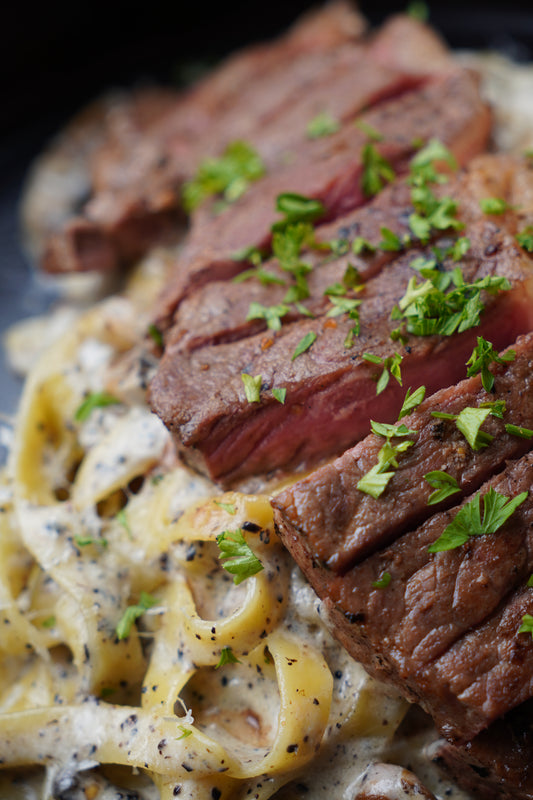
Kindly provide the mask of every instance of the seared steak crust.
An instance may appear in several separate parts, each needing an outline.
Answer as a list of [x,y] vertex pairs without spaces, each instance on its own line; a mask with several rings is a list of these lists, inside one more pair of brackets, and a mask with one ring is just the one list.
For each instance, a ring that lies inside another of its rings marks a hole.
[[530,700],[510,712],[502,719],[497,721],[471,741],[463,745],[453,745],[445,741],[439,741],[432,756],[435,762],[446,769],[452,776],[455,782],[473,796],[485,800],[530,800],[533,796],[533,767],[531,756],[533,749],[533,701]]

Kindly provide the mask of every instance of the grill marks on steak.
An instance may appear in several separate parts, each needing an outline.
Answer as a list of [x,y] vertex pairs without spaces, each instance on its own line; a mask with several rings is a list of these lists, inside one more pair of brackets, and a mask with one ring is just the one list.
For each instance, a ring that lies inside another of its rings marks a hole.
[[[233,343],[199,349],[187,354],[168,347],[150,388],[150,403],[172,432],[185,458],[214,478],[227,483],[281,466],[309,465],[345,449],[367,433],[370,419],[395,420],[405,392],[392,379],[386,390],[376,397],[376,380],[382,370],[361,358],[366,351],[386,359],[397,350],[403,355],[402,373],[405,387],[425,384],[429,393],[464,376],[464,365],[480,333],[500,348],[531,327],[531,264],[515,242],[487,220],[470,230],[472,245],[464,270],[465,281],[495,274],[508,277],[514,288],[510,292],[487,298],[487,309],[480,327],[449,337],[410,337],[404,348],[391,342],[389,336],[396,323],[390,319],[390,309],[403,295],[413,272],[409,264],[418,251],[405,254],[365,285],[359,310],[361,332],[350,349],[343,345],[353,322],[344,316],[332,320],[324,316],[283,326],[279,333],[258,334]],[[250,403],[246,400],[241,374],[262,375],[261,403]],[[305,333],[318,336],[311,348],[293,360],[292,355]],[[282,406],[272,395],[272,388],[287,388],[286,400]],[[493,256],[484,256],[489,247]]]
[[[177,265],[174,278],[165,289],[156,312],[159,326],[167,328],[179,303],[193,291],[211,281],[231,278],[248,265],[235,261],[235,253],[251,245],[262,249],[270,246],[271,226],[279,218],[274,208],[277,196],[289,190],[317,200],[324,204],[326,221],[337,218],[367,202],[361,188],[362,166],[361,153],[367,141],[367,134],[349,122],[336,133],[322,139],[304,141],[290,164],[271,172],[254,184],[240,200],[217,216],[200,215],[193,224],[186,246]],[[479,96],[476,78],[469,72],[459,70],[434,79],[425,86],[382,104],[361,115],[360,119],[379,131],[384,139],[375,146],[400,172],[406,171],[416,140],[438,138],[453,151],[459,162],[463,163],[483,149],[489,133],[490,116]]]

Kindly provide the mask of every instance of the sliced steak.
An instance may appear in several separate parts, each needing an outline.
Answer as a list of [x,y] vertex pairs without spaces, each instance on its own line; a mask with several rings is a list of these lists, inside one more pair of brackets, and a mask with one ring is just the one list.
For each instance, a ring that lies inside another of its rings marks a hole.
[[[81,216],[73,218],[51,236],[42,258],[43,269],[52,272],[93,269],[99,262],[85,258],[87,252],[79,242],[78,231],[81,225],[92,226],[92,240],[100,239],[109,254],[100,267],[108,270],[111,256],[115,267],[120,261],[138,257],[143,239],[136,234],[135,226],[152,232],[152,241],[145,240],[144,248],[177,223],[182,181],[191,175],[202,155],[222,151],[227,143],[238,136],[238,130],[231,134],[229,125],[218,127],[223,119],[266,121],[281,109],[288,96],[306,87],[312,75],[319,73],[335,55],[336,50],[349,42],[356,42],[365,30],[365,21],[346,3],[338,2],[303,17],[283,36],[273,42],[256,45],[230,57],[196,86],[176,97],[173,105],[163,119],[153,126],[149,136],[134,135],[131,126],[115,125],[110,133],[105,129],[102,144],[87,160],[84,169],[91,180],[86,190],[91,196]],[[123,250],[124,230],[131,231],[135,240]],[[146,220],[146,216],[156,216],[154,221]],[[115,243],[115,228],[120,232]]]
[[[319,566],[311,580],[323,597],[332,630],[349,652],[375,675],[390,681],[412,700],[419,702],[432,716],[441,733],[453,740],[467,741],[499,717],[533,695],[533,644],[530,634],[518,634],[524,615],[533,611],[533,591],[526,585],[533,568],[533,498],[530,494],[498,532],[471,537],[465,545],[449,551],[429,553],[427,548],[438,539],[459,509],[437,513],[416,530],[407,533],[385,549],[376,552],[342,576],[332,576]],[[510,498],[529,491],[533,477],[533,455],[529,453],[482,486],[482,496],[491,488]],[[391,577],[387,587],[378,588],[376,584],[386,573]]]
[[[376,382],[382,369],[362,358],[368,352],[385,359],[400,351],[403,356],[402,373],[405,386],[427,385],[428,394],[461,378],[478,333],[501,348],[532,327],[532,308],[530,299],[531,263],[514,241],[488,221],[470,230],[472,248],[464,264],[465,281],[490,275],[508,276],[514,289],[487,300],[487,311],[482,317],[481,326],[450,337],[410,335],[404,347],[393,343],[388,336],[396,325],[390,318],[390,310],[404,294],[411,274],[412,253],[402,256],[367,284],[361,293],[360,334],[349,348],[344,342],[354,323],[345,316],[332,319],[325,317],[303,320],[282,327],[280,333],[259,334],[240,341],[185,353],[167,349],[150,388],[150,403],[172,432],[185,458],[214,479],[229,483],[249,475],[282,467],[309,466],[333,454],[341,452],[368,433],[370,419],[395,420],[405,393],[394,380],[376,397]],[[247,402],[241,374],[262,375],[260,402]],[[294,352],[305,334],[317,337],[310,349],[293,359]],[[277,402],[271,390],[286,387],[285,403]],[[485,257],[488,246],[492,255]]]
[[502,719],[495,722],[471,741],[461,746],[441,740],[433,752],[433,760],[448,771],[455,782],[472,796],[484,800],[530,800],[533,796],[533,765],[531,759],[533,748],[533,701],[530,700],[514,709]]
[[[339,239],[346,243],[346,251],[338,257],[317,250],[305,250],[301,259],[313,267],[307,278],[310,297],[298,306],[291,305],[283,320],[284,324],[303,317],[308,312],[318,315],[326,313],[331,306],[325,290],[336,283],[342,283],[348,265],[356,266],[361,282],[370,279],[395,258],[396,253],[381,249],[382,228],[386,228],[401,238],[412,235],[409,225],[409,216],[413,211],[410,186],[402,179],[389,185],[366,205],[328,224],[318,226],[315,231],[316,239],[324,244]],[[265,284],[251,277],[244,282],[213,281],[194,292],[180,304],[172,330],[168,337],[168,346],[190,349],[237,340],[266,329],[266,321],[248,318],[251,303],[259,303],[268,308],[282,303],[291,281],[274,258],[263,264],[263,269],[283,284]],[[485,155],[472,160],[464,171],[448,183],[435,187],[436,194],[450,196],[459,203],[457,218],[470,224],[485,217],[479,205],[479,200],[490,196],[505,199],[513,210],[505,214],[501,222],[514,233],[521,223],[514,208],[525,209],[523,196],[518,197],[514,183],[519,181],[523,186],[522,195],[533,187],[532,172],[526,160],[499,155]],[[354,255],[351,246],[356,237],[363,238],[375,247],[375,251]],[[416,238],[411,246],[417,246]]]
[[[275,499],[274,506],[278,509],[280,530],[287,539],[287,547],[298,537],[299,563],[305,550],[311,573],[315,564],[324,564],[329,571],[343,572],[432,514],[436,507],[426,505],[432,489],[424,479],[425,474],[434,470],[445,470],[456,479],[464,496],[477,489],[494,471],[502,469],[507,459],[515,458],[530,447],[528,440],[505,434],[504,423],[512,421],[516,425],[533,428],[533,405],[529,401],[533,363],[533,334],[529,334],[516,341],[516,360],[508,364],[491,367],[496,377],[493,393],[485,393],[479,376],[464,380],[427,398],[405,422],[415,432],[415,444],[403,456],[385,492],[377,499],[356,489],[357,482],[375,463],[384,439],[372,434],[342,456],[293,486]],[[464,407],[479,407],[481,403],[502,398],[506,403],[505,422],[490,416],[483,428],[496,437],[497,445],[475,451],[468,447],[463,436],[452,421],[434,418],[432,412],[459,414]],[[458,502],[453,495],[448,502]]]
[[[248,265],[235,261],[235,253],[252,245],[261,248],[269,248],[272,225],[278,218],[275,208],[276,197],[284,192],[291,191],[320,201],[325,206],[325,219],[334,219],[367,202],[361,187],[362,167],[361,157],[368,135],[349,122],[336,133],[323,139],[304,141],[292,163],[267,175],[251,186],[245,196],[217,216],[208,217],[204,215],[192,229],[185,249],[176,268],[175,276],[163,292],[156,316],[160,327],[167,328],[180,302],[195,289],[212,280],[228,280]],[[463,163],[480,151],[486,143],[490,125],[490,114],[479,96],[476,77],[465,71],[455,71],[443,77],[436,78],[425,87],[405,94],[361,115],[360,119],[382,134],[383,140],[375,146],[400,172],[405,171],[417,141],[438,138],[454,152],[459,162]]]

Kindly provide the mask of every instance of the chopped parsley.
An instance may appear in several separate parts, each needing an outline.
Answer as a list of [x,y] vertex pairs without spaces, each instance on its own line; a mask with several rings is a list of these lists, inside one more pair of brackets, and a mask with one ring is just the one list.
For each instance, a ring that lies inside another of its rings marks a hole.
[[391,424],[378,422],[371,419],[371,429],[374,434],[380,436],[389,440],[393,437],[397,437],[402,438],[411,435],[416,435],[416,431],[410,429],[403,423],[399,426]]
[[219,661],[215,667],[217,669],[227,664],[234,663],[241,663],[239,659],[235,656],[230,646],[222,646],[221,653]]
[[524,427],[518,426],[511,424],[505,424],[505,431],[511,435],[526,439],[529,439],[533,438],[533,430]]
[[317,334],[311,331],[304,335],[296,347],[292,355],[291,360],[295,360],[299,356],[309,349],[313,344],[317,338]]
[[287,390],[284,386],[279,388],[274,388],[272,389],[272,393],[275,399],[282,404],[286,403],[285,402]]
[[139,599],[139,603],[128,607],[121,618],[116,628],[116,635],[119,640],[127,638],[130,634],[134,622],[147,610],[156,605],[157,600],[147,593],[142,591]]
[[104,548],[108,546],[108,541],[104,538],[95,537],[88,535],[84,536],[78,535],[74,535],[74,541],[77,546],[82,547],[93,545],[98,545]]
[[[399,467],[397,457],[414,444],[413,440],[406,440],[405,436],[416,433],[410,430],[404,425],[397,426],[371,421],[371,427],[374,434],[385,438],[385,442],[378,452],[378,462],[357,482],[357,489],[377,499],[381,496],[394,474],[394,470]],[[395,437],[403,438],[404,440],[397,444],[392,444],[391,439]]]
[[333,307],[328,310],[326,316],[331,317],[339,316],[346,313],[350,319],[358,319],[358,313],[356,309],[361,305],[362,301],[358,299],[341,296],[330,296],[330,301]]
[[133,539],[132,534],[131,528],[129,522],[127,518],[126,510],[124,508],[119,510],[115,516],[116,521],[124,528],[129,538],[129,539]]
[[248,402],[251,403],[260,402],[260,393],[262,381],[262,377],[260,374],[254,377],[246,373],[242,373],[241,378],[244,385],[245,395]]
[[[521,627],[519,628],[518,633],[530,633],[533,639],[533,616],[527,613],[523,615]],[[528,584],[529,587],[529,581]]]
[[376,250],[376,246],[366,239],[358,235],[352,242],[352,252],[356,255],[361,255],[365,253],[370,254],[374,253]]
[[236,514],[236,507],[234,504],[230,503],[225,503],[221,501],[216,500],[212,501],[218,506],[228,513],[232,515]]
[[207,158],[199,166],[195,176],[192,180],[184,184],[182,198],[185,209],[190,212],[194,210],[206,199],[211,196],[220,196],[228,203],[234,202],[246,192],[251,183],[262,177],[265,173],[265,167],[259,155],[252,146],[243,141],[236,141],[229,144],[221,157],[217,158]]
[[161,331],[158,326],[153,323],[148,326],[148,333],[158,348],[159,347],[163,347],[163,336]]
[[403,245],[400,237],[388,228],[386,227],[380,227],[380,233],[383,238],[379,244],[379,248],[384,251],[396,252],[401,250]]
[[385,570],[382,574],[378,580],[372,582],[372,587],[378,589],[382,589],[387,588],[391,581],[391,574]]
[[335,133],[339,130],[340,126],[339,122],[328,112],[324,111],[312,119],[307,125],[306,132],[308,138],[313,139],[324,137]]
[[383,140],[383,136],[378,130],[362,119],[358,119],[355,123],[356,127],[365,134],[370,141],[378,142]]
[[455,261],[460,261],[463,256],[466,255],[470,248],[471,244],[469,237],[459,237],[449,249],[445,252]]
[[232,283],[241,283],[252,278],[256,278],[263,286],[274,285],[286,285],[286,281],[260,266],[259,266],[245,270],[232,278]]
[[428,505],[436,504],[456,493],[461,491],[456,479],[444,471],[434,470],[425,474],[424,478],[435,491],[431,493],[428,499]]
[[422,22],[426,22],[429,18],[429,9],[427,3],[422,0],[413,0],[408,4],[406,13],[411,17],[418,20]]
[[41,627],[48,629],[55,627],[56,623],[56,618],[53,614],[43,620],[41,623]]
[[501,419],[503,419],[503,416],[506,410],[506,404],[505,400],[498,400],[494,401],[487,401],[480,403],[479,408],[486,408],[490,409],[491,415]]
[[467,378],[481,373],[482,385],[486,392],[490,392],[494,385],[494,377],[489,368],[490,363],[503,364],[511,362],[516,358],[516,351],[512,349],[500,356],[491,343],[486,340],[482,337],[478,336],[476,345],[469,359],[466,363],[468,367],[467,374]]
[[229,572],[234,576],[233,580],[236,585],[264,569],[262,563],[255,555],[245,540],[242,531],[239,529],[235,531],[225,531],[218,535],[216,540],[220,551],[219,558],[221,559],[223,568]]
[[99,408],[106,407],[110,405],[120,404],[120,400],[111,394],[104,392],[90,393],[83,401],[77,409],[73,418],[78,422],[82,422],[88,419],[94,409]]
[[467,441],[473,450],[477,451],[489,445],[495,437],[490,434],[479,429],[488,416],[492,413],[491,408],[483,408],[465,407],[458,415],[439,412],[431,412],[431,415],[436,418],[454,420],[457,427],[465,437]]
[[473,536],[495,533],[510,517],[528,496],[528,492],[523,492],[511,499],[504,495],[499,493],[491,487],[483,497],[483,519],[481,515],[481,497],[479,493],[469,502],[462,506],[451,522],[436,541],[427,548],[430,553],[446,551],[462,546]]
[[285,304],[278,304],[273,306],[267,307],[257,302],[251,302],[246,318],[246,322],[256,319],[264,319],[268,328],[277,331],[281,330],[281,320],[290,310],[289,306]]
[[180,736],[176,737],[177,741],[181,740],[190,736],[193,732],[190,728],[186,728],[182,725],[177,726],[181,732],[182,732]]
[[479,204],[481,209],[485,214],[500,215],[506,212],[510,207],[505,199],[496,197],[490,197],[486,198],[480,199]]
[[[471,283],[465,283],[461,269],[457,267],[450,273],[438,273],[420,284],[414,275],[409,281],[406,292],[392,312],[391,319],[405,319],[407,332],[421,336],[438,334],[448,336],[477,326],[480,322],[480,316],[485,307],[480,296],[483,290],[493,294],[511,289],[511,284],[507,278],[499,276],[488,276],[478,279]],[[452,283],[454,288],[446,291]]]
[[410,387],[408,388],[398,419],[401,419],[409,414],[421,404],[425,396],[425,386],[421,386],[412,393]]
[[533,225],[528,225],[521,231],[517,234],[515,238],[519,245],[529,253],[533,253]]
[[368,143],[363,147],[361,156],[363,169],[362,170],[361,185],[364,196],[368,198],[378,194],[384,187],[385,183],[394,181],[395,177],[395,173],[393,168],[389,161],[383,156],[379,152],[372,144]]
[[283,193],[277,196],[276,203],[276,210],[284,215],[285,218],[275,223],[272,227],[272,232],[282,230],[289,224],[293,224],[297,222],[306,222],[311,223],[316,221],[325,214],[325,209],[322,203],[318,200],[295,193]]
[[248,261],[256,266],[260,265],[263,259],[266,254],[260,249],[253,245],[250,245],[242,248],[234,253],[231,258],[236,261]]
[[388,386],[391,374],[400,385],[402,385],[401,370],[401,363],[403,358],[398,352],[393,355],[386,358],[382,358],[370,353],[363,353],[362,358],[370,363],[383,366],[383,370],[377,382],[376,391],[377,396]]

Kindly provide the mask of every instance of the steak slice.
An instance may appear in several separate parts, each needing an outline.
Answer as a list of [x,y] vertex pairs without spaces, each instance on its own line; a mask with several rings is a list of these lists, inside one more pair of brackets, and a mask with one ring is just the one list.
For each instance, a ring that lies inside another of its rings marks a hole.
[[[337,459],[286,490],[273,501],[280,533],[313,584],[324,571],[326,576],[343,573],[433,514],[436,507],[427,503],[432,490],[423,475],[436,470],[445,470],[457,480],[463,496],[475,491],[493,472],[503,469],[507,459],[516,458],[530,448],[530,441],[506,433],[504,426],[507,422],[533,429],[533,404],[529,399],[533,361],[533,333],[519,338],[514,347],[516,359],[505,365],[492,365],[495,381],[493,393],[484,392],[479,374],[429,396],[404,423],[416,433],[410,437],[416,444],[403,454],[398,467],[383,494],[377,499],[356,489],[358,481],[375,463],[384,439],[372,434]],[[504,421],[490,415],[482,428],[495,436],[496,444],[476,451],[469,447],[454,422],[433,417],[431,412],[458,413],[466,407],[480,407],[481,403],[499,399],[506,401]],[[460,494],[449,497],[448,505],[455,503]],[[321,598],[328,589],[315,586]]]
[[[387,228],[401,239],[412,235],[408,222],[412,212],[411,187],[403,180],[397,180],[386,187],[366,205],[328,224],[315,228],[316,241],[323,243],[341,239],[347,246],[339,257],[316,250],[304,251],[301,259],[313,267],[307,278],[310,297],[298,306],[290,305],[283,319],[284,324],[303,317],[309,312],[318,315],[326,313],[331,306],[325,291],[331,286],[342,282],[348,265],[355,266],[362,283],[375,275],[397,256],[394,252],[381,249],[382,228]],[[263,264],[263,269],[283,284],[263,283],[255,277],[245,281],[212,281],[194,292],[180,304],[171,333],[167,337],[167,346],[190,350],[211,344],[234,341],[266,329],[265,320],[248,318],[251,302],[268,307],[283,303],[290,282],[275,258]],[[499,155],[485,155],[473,159],[462,174],[455,177],[451,182],[435,187],[436,194],[450,196],[459,203],[457,217],[468,224],[485,217],[479,205],[479,200],[490,196],[505,199],[513,210],[503,216],[501,223],[514,232],[519,225],[515,208],[523,215],[525,191],[532,192],[531,168],[526,160]],[[356,237],[360,237],[375,247],[375,251],[354,255],[351,245]],[[514,185],[518,182],[523,185],[520,197]]]
[[533,748],[533,701],[529,700],[511,711],[502,719],[495,722],[469,742],[463,745],[454,745],[442,739],[433,750],[433,760],[451,774],[454,781],[471,795],[482,800],[530,800],[533,796],[533,765],[531,759]]
[[[175,352],[168,347],[149,389],[150,403],[172,432],[185,459],[215,479],[228,484],[246,476],[284,467],[309,466],[324,458],[343,451],[367,433],[370,419],[395,420],[405,393],[395,381],[390,381],[385,391],[376,396],[376,382],[382,370],[361,357],[368,352],[385,359],[400,351],[403,356],[402,373],[406,387],[425,384],[430,393],[463,377],[465,365],[479,333],[500,348],[515,340],[516,336],[531,329],[531,262],[511,238],[487,221],[469,230],[472,246],[463,268],[466,281],[491,275],[507,276],[514,288],[509,292],[487,298],[487,311],[482,316],[481,326],[450,337],[410,335],[404,347],[393,343],[389,337],[396,323],[390,319],[390,310],[402,297],[412,274],[410,253],[401,257],[365,285],[359,310],[360,334],[349,348],[345,341],[354,323],[346,317],[306,319],[283,327],[279,333],[260,334],[232,343],[198,349],[191,353]],[[241,374],[261,375],[260,402],[247,402]],[[305,335],[317,336],[311,347],[294,359],[295,350]],[[285,403],[278,402],[271,390],[286,387]]]
[[[410,699],[420,703],[432,716],[439,730],[450,740],[468,741],[498,718],[533,695],[533,642],[530,634],[518,633],[524,615],[533,611],[533,593],[526,583],[533,569],[533,497],[530,492],[533,475],[533,454],[529,453],[482,486],[480,494],[485,495],[490,488],[511,498],[524,491],[530,494],[498,532],[471,537],[466,544],[446,552],[428,553],[428,547],[437,540],[462,506],[436,514],[418,528],[407,533],[386,548],[375,552],[343,576],[332,576],[319,566],[311,580],[323,598],[331,629],[348,651],[376,676],[391,682]],[[380,588],[375,584],[387,573],[390,577],[388,586]],[[292,545],[281,528],[283,540]]]
[[[304,141],[290,164],[270,173],[254,184],[240,200],[216,216],[201,215],[193,226],[186,246],[176,266],[175,275],[164,291],[155,313],[159,326],[164,329],[170,324],[175,310],[186,296],[209,281],[230,279],[248,265],[235,260],[235,253],[251,246],[263,249],[270,246],[271,227],[278,217],[275,208],[276,198],[286,191],[294,192],[320,201],[325,206],[325,219],[334,219],[367,202],[361,187],[363,166],[361,153],[368,141],[367,134],[350,122],[342,126],[338,132],[323,139]],[[360,116],[359,120],[379,131],[383,138],[375,148],[401,172],[406,170],[417,141],[438,138],[453,151],[459,162],[463,163],[480,151],[486,143],[490,126],[490,114],[479,96],[476,77],[466,71],[458,70],[433,79],[428,85],[381,104]]]

